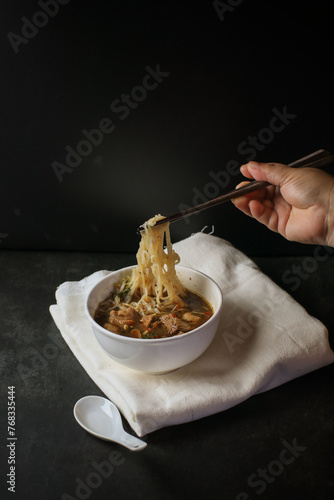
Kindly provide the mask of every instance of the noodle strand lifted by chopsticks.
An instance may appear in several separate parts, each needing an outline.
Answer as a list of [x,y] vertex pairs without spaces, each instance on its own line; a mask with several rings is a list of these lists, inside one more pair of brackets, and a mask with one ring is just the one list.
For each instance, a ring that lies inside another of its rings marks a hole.
[[[157,221],[165,218],[159,214],[144,223],[141,240],[137,254],[137,267],[133,269],[132,275],[130,279],[130,290],[126,302],[140,312],[146,314],[150,314],[162,310],[171,309],[177,305],[181,307],[185,304],[181,297],[185,295],[186,291],[176,274],[175,265],[179,263],[180,259],[177,253],[173,250],[170,238],[169,223],[154,226]],[[166,238],[166,249],[164,249],[164,238]]]

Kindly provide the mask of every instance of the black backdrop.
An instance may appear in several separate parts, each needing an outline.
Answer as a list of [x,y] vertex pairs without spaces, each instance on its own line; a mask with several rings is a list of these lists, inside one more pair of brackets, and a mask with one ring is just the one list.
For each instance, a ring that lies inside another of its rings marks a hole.
[[[199,1],[140,2],[57,0],[20,1],[0,3],[1,27],[1,179],[0,248],[135,252],[138,246],[137,226],[158,212],[167,215],[233,188],[242,179],[237,168],[248,160],[290,162],[319,148],[334,150],[332,127],[333,95],[331,2],[298,2],[231,0],[223,2]],[[207,226],[249,255],[275,255],[312,252],[312,247],[290,243],[238,212],[231,203],[206,210],[186,222],[176,222],[171,228],[173,242]]]

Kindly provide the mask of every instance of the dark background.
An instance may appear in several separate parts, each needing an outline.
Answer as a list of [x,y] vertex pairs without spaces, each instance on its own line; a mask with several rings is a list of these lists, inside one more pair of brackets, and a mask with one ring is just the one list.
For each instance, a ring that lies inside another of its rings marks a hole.
[[[0,222],[0,373],[0,450],[1,498],[14,498],[7,488],[7,386],[16,385],[17,435],[17,499],[60,499],[66,493],[75,499],[76,478],[86,481],[94,471],[92,463],[105,461],[112,450],[120,451],[126,462],[90,494],[89,499],[215,499],[240,500],[241,491],[251,499],[278,500],[333,499],[333,364],[254,397],[224,412],[179,426],[167,427],[145,437],[149,446],[138,454],[94,438],[77,425],[72,415],[74,403],[85,394],[99,394],[99,389],[79,364],[61,336],[48,311],[59,283],[79,280],[99,269],[117,269],[134,263],[138,243],[137,226],[158,212],[168,215],[178,211],[181,204],[192,205],[195,197],[209,189],[210,172],[224,174],[231,159],[241,164],[249,159],[239,146],[269,126],[274,108],[297,116],[256,155],[256,160],[290,162],[322,147],[334,151],[332,127],[333,95],[333,31],[332,2],[229,1],[234,5],[221,19],[212,1],[131,2],[71,0],[15,52],[7,36],[11,32],[22,37],[23,16],[30,21],[41,8],[36,0],[19,0],[0,3],[0,97],[1,101]],[[289,242],[237,211],[232,204],[222,205],[170,226],[174,242],[206,227],[250,255],[263,271],[328,328],[333,346],[334,256],[308,260],[314,247]],[[82,131],[96,129],[103,118],[111,118],[116,128],[70,173],[64,173],[60,183],[52,167],[53,162],[65,163],[67,145],[75,149],[84,138]],[[248,476],[278,458],[285,441],[294,442],[307,448],[261,495],[247,485]],[[158,66],[169,75],[123,120],[109,108],[112,102],[141,84],[147,69]],[[296,289],[284,276],[294,268],[305,275]],[[219,194],[234,188],[242,176],[232,174]],[[40,360],[49,344],[56,346],[56,354],[35,365],[36,354]],[[30,371],[24,381],[17,370],[21,362]]]
[[[242,143],[269,126],[275,108],[297,116],[280,132],[276,132],[269,142],[256,150],[256,161],[291,162],[319,148],[333,149],[332,118],[333,103],[332,38],[331,2],[234,1],[227,11],[210,1],[186,2],[111,2],[70,0],[25,43],[11,42],[7,35],[22,36],[23,17],[31,21],[41,8],[36,1],[23,0],[1,5],[1,123],[0,248],[134,252],[138,246],[137,226],[158,212],[167,215],[177,212],[182,204],[191,206],[202,201],[195,193],[205,193],[211,180],[209,172],[222,173],[231,159],[244,164],[251,155]],[[214,226],[215,234],[228,240],[250,255],[280,255],[311,253],[313,248],[287,242],[237,211],[231,203],[212,208],[189,220],[172,224],[172,240],[177,241],[207,226]],[[81,131],[96,129],[102,118],[110,118],[116,128],[69,173],[64,173],[60,183],[52,167],[54,161],[65,164],[66,146],[74,148],[85,138]],[[122,120],[110,108],[111,103],[142,83],[148,65],[153,69],[158,66],[169,75]],[[239,175],[231,175],[225,186],[212,194],[223,194],[234,187],[243,178]],[[43,17],[37,17],[37,23],[43,24]]]

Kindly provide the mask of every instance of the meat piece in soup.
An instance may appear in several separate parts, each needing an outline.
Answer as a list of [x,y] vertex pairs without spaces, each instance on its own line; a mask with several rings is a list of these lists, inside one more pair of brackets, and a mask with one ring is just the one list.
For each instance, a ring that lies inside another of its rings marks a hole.
[[174,335],[177,333],[191,331],[192,327],[190,323],[185,321],[173,313],[170,314],[161,316],[160,320],[167,329],[170,335]]

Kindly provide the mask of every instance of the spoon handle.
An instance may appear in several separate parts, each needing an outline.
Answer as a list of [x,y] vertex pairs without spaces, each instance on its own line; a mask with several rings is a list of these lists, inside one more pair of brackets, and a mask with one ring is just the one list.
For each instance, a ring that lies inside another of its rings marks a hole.
[[133,451],[138,451],[146,447],[147,443],[134,436],[129,434],[125,431],[124,432],[119,438],[119,443],[123,445],[129,449]]

